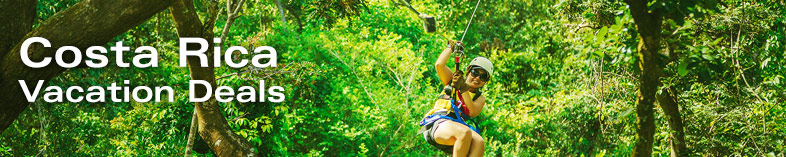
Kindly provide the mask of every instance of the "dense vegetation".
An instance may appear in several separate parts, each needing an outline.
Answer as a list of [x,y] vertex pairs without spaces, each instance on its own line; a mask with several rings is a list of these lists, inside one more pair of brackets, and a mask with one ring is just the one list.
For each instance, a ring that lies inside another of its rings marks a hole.
[[[285,88],[286,100],[281,103],[220,103],[232,130],[247,140],[261,155],[282,156],[430,156],[445,155],[426,143],[417,133],[417,123],[430,107],[441,88],[433,64],[448,40],[460,40],[477,1],[437,0],[408,1],[419,11],[438,18],[437,33],[425,33],[418,18],[404,7],[387,0],[281,1],[286,20],[282,22],[276,1],[242,0],[243,4],[232,26],[226,28],[227,13],[220,13],[213,31],[217,37],[228,28],[224,45],[237,45],[249,48],[266,45],[277,49],[280,67],[260,69],[216,67],[217,84],[228,86],[257,86],[259,79]],[[494,62],[495,68],[491,81],[483,89],[488,103],[477,120],[486,142],[486,156],[633,155],[637,139],[637,93],[641,77],[640,35],[629,4],[621,1],[571,1],[488,0],[482,1],[464,39],[470,57],[485,56]],[[647,5],[651,10],[664,9],[659,45],[661,49],[655,57],[661,60],[658,93],[669,95],[679,108],[687,156],[786,156],[786,85],[783,81],[786,74],[786,1],[674,1],[656,0]],[[145,45],[159,48],[161,68],[73,68],[52,79],[48,84],[52,86],[105,86],[131,79],[132,86],[171,86],[177,90],[174,103],[44,103],[40,101],[30,104],[0,137],[0,155],[108,155],[112,156],[161,155],[183,155],[195,106],[188,102],[189,69],[178,67],[178,33],[169,10],[164,10],[140,25],[114,38],[132,47]],[[659,100],[654,107],[653,156],[671,155],[674,129]],[[38,2],[35,26],[80,1],[76,0],[56,1],[46,0]],[[194,148],[196,155],[213,155],[201,138]],[[196,0],[197,15],[207,16],[209,8],[202,0]],[[218,10],[225,11],[227,1],[219,1]]]

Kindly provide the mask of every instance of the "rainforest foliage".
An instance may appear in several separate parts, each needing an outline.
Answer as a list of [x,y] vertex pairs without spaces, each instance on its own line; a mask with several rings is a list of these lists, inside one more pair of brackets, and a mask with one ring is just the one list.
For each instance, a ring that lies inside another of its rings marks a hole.
[[[483,111],[476,119],[486,144],[486,156],[617,156],[642,155],[639,148],[650,149],[653,156],[669,156],[672,152],[692,156],[786,156],[786,3],[782,0],[750,1],[728,0],[645,0],[643,8],[635,5],[639,1],[578,1],[487,0],[481,2],[464,38],[468,56],[462,66],[475,56],[485,56],[495,64],[491,80],[482,90],[487,102]],[[215,68],[216,81],[221,87],[259,86],[259,80],[283,87],[286,100],[282,102],[228,102],[219,104],[230,128],[262,156],[446,156],[424,141],[417,124],[432,105],[442,87],[434,68],[434,62],[448,41],[461,39],[477,1],[451,0],[417,0],[407,1],[418,11],[437,18],[437,33],[425,33],[420,19],[397,0],[193,0],[197,15],[207,22],[213,9],[218,11],[212,33],[225,37],[222,44],[249,48],[271,46],[278,51],[278,67],[265,68],[220,66]],[[112,62],[106,68],[71,68],[49,80],[45,86],[105,86],[131,79],[129,86],[171,86],[175,91],[174,102],[47,103],[41,99],[29,105],[0,136],[0,156],[37,155],[60,156],[82,155],[115,156],[165,156],[184,155],[195,105],[188,100],[189,69],[178,65],[178,32],[171,8],[162,11],[105,44],[107,48],[120,41],[131,47],[152,46],[158,49],[159,68],[119,67]],[[81,0],[42,0],[36,4],[35,28]],[[214,156],[209,143],[198,137],[192,156]],[[653,126],[646,130],[646,117],[639,117],[648,110]],[[657,99],[645,100],[647,91],[656,91]],[[227,9],[233,10],[240,4],[232,20],[227,19]],[[130,59],[134,54],[123,54],[122,58]],[[643,12],[650,20],[640,21]],[[649,100],[651,106],[641,106]]]

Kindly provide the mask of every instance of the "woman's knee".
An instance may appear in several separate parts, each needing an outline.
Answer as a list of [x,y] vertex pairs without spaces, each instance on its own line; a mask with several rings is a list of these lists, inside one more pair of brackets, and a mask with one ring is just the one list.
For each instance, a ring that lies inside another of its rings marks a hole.
[[457,139],[461,140],[462,141],[469,141],[473,140],[473,138],[472,134],[473,134],[472,130],[469,129],[465,127],[457,131],[458,132]]

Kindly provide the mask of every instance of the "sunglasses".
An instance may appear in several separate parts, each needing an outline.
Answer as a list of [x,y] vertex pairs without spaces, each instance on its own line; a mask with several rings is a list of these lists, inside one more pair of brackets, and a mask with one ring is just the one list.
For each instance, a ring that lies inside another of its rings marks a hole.
[[481,80],[485,82],[487,82],[489,80],[489,76],[488,73],[483,73],[481,74],[480,70],[477,70],[481,68],[474,68],[470,70],[470,74],[471,74],[475,77],[480,77]]

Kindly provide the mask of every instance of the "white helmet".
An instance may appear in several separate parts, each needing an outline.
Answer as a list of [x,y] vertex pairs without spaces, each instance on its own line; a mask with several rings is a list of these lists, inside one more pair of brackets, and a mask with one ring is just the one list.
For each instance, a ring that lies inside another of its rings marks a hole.
[[489,78],[490,80],[490,77],[493,73],[493,65],[490,60],[484,57],[475,57],[470,63],[468,67],[469,68],[471,68],[473,66],[478,66],[482,68],[488,72]]

